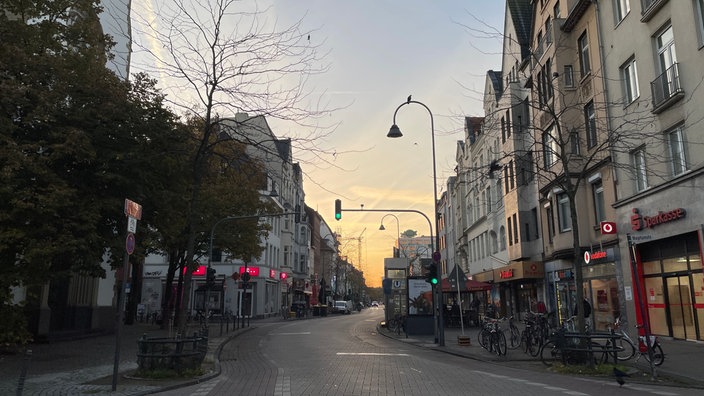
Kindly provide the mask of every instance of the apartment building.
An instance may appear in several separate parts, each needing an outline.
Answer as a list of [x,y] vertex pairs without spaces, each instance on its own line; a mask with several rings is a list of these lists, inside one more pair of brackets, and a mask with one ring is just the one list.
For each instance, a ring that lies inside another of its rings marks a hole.
[[577,302],[584,297],[594,306],[593,328],[604,330],[623,309],[624,300],[622,278],[617,237],[613,234],[601,234],[600,222],[615,220],[615,212],[612,205],[616,197],[610,152],[612,132],[609,128],[608,115],[609,104],[606,97],[604,69],[602,65],[597,4],[591,1],[576,0],[566,1],[534,1],[531,74],[533,88],[531,101],[533,133],[537,156],[537,180],[542,221],[544,262],[547,279],[547,300],[549,308],[557,313],[557,320],[561,321],[570,317]]
[[704,90],[701,84],[704,74],[704,1],[622,0],[597,3],[602,41],[605,85],[611,113],[610,128],[615,136],[612,154],[616,165],[614,171],[618,199],[613,203],[626,294],[629,323],[646,323],[653,334],[683,339],[704,340],[704,276],[702,272],[702,223],[704,208],[699,197],[704,186],[703,145]]

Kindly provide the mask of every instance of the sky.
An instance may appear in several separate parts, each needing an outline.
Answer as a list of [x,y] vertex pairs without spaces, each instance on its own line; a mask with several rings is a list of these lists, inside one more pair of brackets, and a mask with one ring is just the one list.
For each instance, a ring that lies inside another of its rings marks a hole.
[[[397,233],[410,229],[427,236],[431,231],[425,218],[417,213],[397,213],[384,219],[385,232],[379,229],[384,212],[345,212],[344,209],[409,209],[421,211],[433,220],[433,158],[432,139],[434,135],[438,196],[444,191],[447,178],[454,175],[457,141],[464,140],[464,116],[483,116],[482,97],[488,70],[500,70],[503,22],[505,1],[494,0],[257,0],[258,8],[267,10],[280,26],[288,26],[302,19],[301,28],[311,30],[310,43],[320,46],[330,67],[324,74],[312,76],[306,86],[330,106],[342,108],[329,115],[330,123],[338,126],[317,145],[324,146],[330,154],[326,161],[316,161],[306,150],[293,151],[294,162],[298,161],[304,173],[305,203],[320,213],[332,229],[341,236],[342,251],[356,267],[363,269],[368,286],[379,287],[383,276],[383,259],[391,256]],[[410,96],[428,107],[412,103],[399,109],[396,121],[404,136],[398,139],[386,138],[395,111]],[[295,126],[268,119],[273,131],[280,139],[295,133]],[[343,214],[340,222],[334,219],[334,199],[342,199]]]
[[[346,209],[396,209],[420,210],[433,220],[433,161],[431,115],[434,122],[436,168],[438,196],[444,191],[447,178],[454,175],[457,140],[464,140],[463,117],[483,115],[482,100],[487,70],[501,70],[501,41],[497,34],[481,37],[476,31],[503,31],[504,1],[458,1],[310,0],[305,1],[273,1],[274,9],[281,18],[298,18],[305,14],[304,26],[320,29],[310,37],[312,41],[323,40],[330,51],[331,70],[311,82],[318,89],[327,91],[331,103],[350,106],[331,115],[339,124],[328,143],[338,151],[332,167],[310,166],[302,162],[306,203],[320,213],[333,230],[341,234],[343,251],[359,269],[359,257],[368,286],[379,287],[383,276],[383,258],[391,257],[397,231],[416,230],[419,235],[430,235],[428,221],[417,213],[396,213],[383,219],[385,231],[378,230],[384,213],[345,212]],[[416,103],[399,108],[396,121],[404,136],[398,139],[386,138],[396,109],[409,96],[427,106],[430,112]],[[341,221],[334,220],[334,199],[342,199],[343,212]]]

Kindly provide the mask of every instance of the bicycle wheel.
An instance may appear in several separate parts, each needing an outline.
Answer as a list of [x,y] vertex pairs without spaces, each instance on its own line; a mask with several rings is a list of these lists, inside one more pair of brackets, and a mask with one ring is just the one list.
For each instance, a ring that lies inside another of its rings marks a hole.
[[483,347],[484,349],[488,349],[488,342],[489,344],[488,336],[489,334],[485,329],[481,328],[483,329],[479,331],[478,336],[478,341],[479,345]]
[[615,352],[617,360],[622,361],[628,360],[634,357],[636,352],[636,348],[634,344],[627,338],[621,337],[620,339],[616,339],[612,345]]
[[534,330],[532,330],[530,334],[531,338],[530,342],[532,346],[530,354],[532,357],[536,357],[540,354],[541,348],[545,341],[541,335],[542,334],[540,334]]
[[514,349],[518,348],[521,344],[521,334],[518,329],[515,325],[510,325],[509,329],[510,331],[509,336],[507,340],[509,350],[510,349]]
[[524,353],[529,354],[531,349],[532,349],[532,345],[530,343],[530,336],[528,330],[524,329],[521,333],[521,343],[522,349]]
[[504,333],[500,330],[494,333],[494,344],[495,352],[498,356],[502,356],[506,355],[507,351],[507,341]]
[[561,350],[554,341],[548,341],[541,346],[540,351],[541,361],[547,366],[551,366],[556,363],[562,363],[563,359]]
[[[662,365],[664,361],[664,353],[659,343],[657,343],[651,348],[653,360],[652,361],[653,365],[658,366]],[[650,362],[650,355],[647,353],[643,354],[647,361]]]

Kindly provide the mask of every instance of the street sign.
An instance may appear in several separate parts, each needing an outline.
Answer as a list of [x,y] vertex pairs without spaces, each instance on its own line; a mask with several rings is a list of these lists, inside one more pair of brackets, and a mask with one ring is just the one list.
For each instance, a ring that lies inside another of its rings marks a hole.
[[131,217],[128,217],[128,225],[127,229],[128,233],[136,233],[137,219],[133,217],[129,216]]
[[128,233],[126,240],[126,251],[128,255],[130,255],[134,252],[136,241],[135,242],[135,237],[133,233]]

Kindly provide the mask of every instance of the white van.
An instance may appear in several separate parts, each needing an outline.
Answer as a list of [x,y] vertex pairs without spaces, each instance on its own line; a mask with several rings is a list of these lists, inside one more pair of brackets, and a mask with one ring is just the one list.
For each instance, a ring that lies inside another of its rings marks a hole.
[[333,313],[351,314],[352,310],[353,310],[353,306],[351,301],[335,301],[333,307]]

